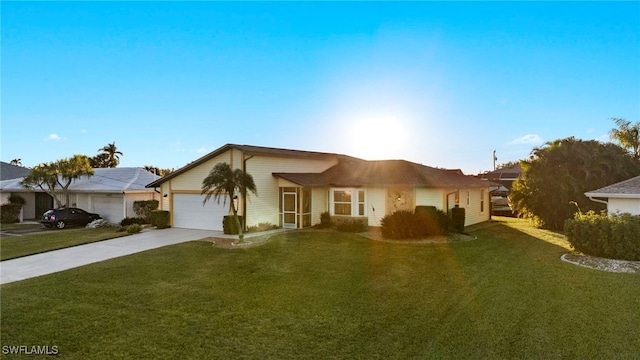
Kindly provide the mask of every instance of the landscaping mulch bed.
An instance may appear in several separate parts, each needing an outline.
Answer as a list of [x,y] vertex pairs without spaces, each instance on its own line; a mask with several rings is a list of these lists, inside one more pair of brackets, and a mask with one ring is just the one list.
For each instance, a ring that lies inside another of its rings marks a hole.
[[624,273],[640,273],[640,261],[633,261],[619,260],[596,257],[579,253],[573,253],[571,254],[565,254],[560,258],[564,261],[576,265],[609,272]]

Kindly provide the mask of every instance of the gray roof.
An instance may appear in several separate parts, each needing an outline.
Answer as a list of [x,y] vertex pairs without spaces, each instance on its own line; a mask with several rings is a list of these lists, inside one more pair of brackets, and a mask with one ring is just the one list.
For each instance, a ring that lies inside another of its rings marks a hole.
[[638,176],[633,178],[620,182],[595,190],[585,193],[586,196],[590,197],[623,198],[640,198],[640,176]]
[[31,170],[27,168],[20,166],[14,165],[4,162],[0,162],[0,180],[4,180],[20,178],[27,176]]
[[[138,192],[139,191],[147,192],[152,190],[146,188],[146,185],[160,178],[142,168],[136,167],[123,167],[121,168],[95,168],[93,177],[82,177],[73,181],[69,188],[70,191],[79,192],[110,193]],[[5,191],[28,191],[21,184],[23,178],[0,181],[0,190]],[[36,188],[32,190],[40,190]]]

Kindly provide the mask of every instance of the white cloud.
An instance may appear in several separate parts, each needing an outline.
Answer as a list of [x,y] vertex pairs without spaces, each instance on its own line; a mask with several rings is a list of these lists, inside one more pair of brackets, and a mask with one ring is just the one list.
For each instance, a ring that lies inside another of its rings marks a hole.
[[535,134],[528,134],[513,140],[507,143],[507,145],[528,145],[541,144],[544,142],[540,136]]
[[58,134],[53,133],[49,135],[44,139],[47,141],[57,141],[66,140],[66,138],[64,137],[59,136]]

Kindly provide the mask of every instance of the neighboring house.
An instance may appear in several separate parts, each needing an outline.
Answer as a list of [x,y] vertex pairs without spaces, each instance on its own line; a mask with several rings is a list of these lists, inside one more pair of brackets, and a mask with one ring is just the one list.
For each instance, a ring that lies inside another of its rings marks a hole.
[[490,188],[491,194],[492,213],[495,215],[512,216],[513,212],[509,203],[508,198],[513,182],[519,177],[522,172],[521,164],[514,164],[479,175],[480,179],[492,182],[496,184]]
[[638,176],[633,178],[604,187],[600,189],[585,193],[585,195],[593,201],[605,203],[607,204],[607,210],[610,214],[618,212],[623,213],[629,213],[633,215],[640,215],[640,176]]
[[[139,200],[160,199],[160,195],[153,190],[145,187],[149,183],[155,181],[159,177],[141,168],[123,167],[121,168],[95,168],[93,176],[89,177],[84,176],[73,181],[69,188],[70,198],[69,206],[78,207],[91,212],[97,213],[109,222],[118,223],[125,217],[136,217],[133,208],[133,202]],[[40,217],[45,211],[54,207],[54,202],[51,196],[38,187],[24,188],[21,183],[24,177],[0,181],[0,191],[3,204],[11,193],[15,193],[23,197],[26,201],[23,210],[23,219],[35,219]],[[64,196],[62,190],[57,187],[56,194],[61,200]]]
[[[248,226],[269,223],[288,228],[302,228],[320,223],[320,213],[329,212],[333,218],[366,218],[369,226],[380,226],[381,218],[397,210],[413,210],[418,205],[430,205],[445,211],[457,205],[466,208],[466,226],[489,220],[489,184],[460,172],[434,168],[402,160],[368,161],[344,155],[243,145],[227,144],[147,186],[160,189],[162,196],[161,208],[170,212],[171,225],[175,227],[218,230],[222,230],[222,217],[228,214],[229,201],[235,201]],[[201,193],[202,182],[216,163],[225,162],[252,175],[257,188],[257,196],[250,194],[234,199],[223,198],[218,204],[213,198],[203,204],[204,197]]]

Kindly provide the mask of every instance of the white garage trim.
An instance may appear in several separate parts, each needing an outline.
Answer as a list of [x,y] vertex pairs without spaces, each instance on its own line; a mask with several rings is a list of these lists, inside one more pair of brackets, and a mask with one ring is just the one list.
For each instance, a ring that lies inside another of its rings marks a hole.
[[173,194],[173,227],[184,228],[223,231],[222,221],[224,216],[228,214],[229,210],[229,197],[221,198],[219,204],[212,198],[203,205],[204,196],[197,194]]

